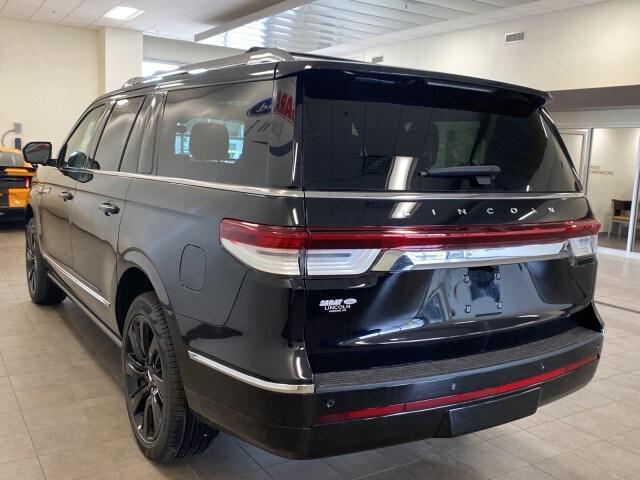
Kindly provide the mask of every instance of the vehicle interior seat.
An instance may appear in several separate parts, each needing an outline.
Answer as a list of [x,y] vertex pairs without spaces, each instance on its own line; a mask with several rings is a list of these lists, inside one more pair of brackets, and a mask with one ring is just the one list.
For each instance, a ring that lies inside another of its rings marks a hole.
[[206,181],[216,181],[215,169],[220,161],[228,160],[229,156],[229,134],[227,128],[223,125],[216,123],[206,123],[202,122],[193,126],[191,131],[189,147],[192,158],[188,161],[187,174],[188,178]]

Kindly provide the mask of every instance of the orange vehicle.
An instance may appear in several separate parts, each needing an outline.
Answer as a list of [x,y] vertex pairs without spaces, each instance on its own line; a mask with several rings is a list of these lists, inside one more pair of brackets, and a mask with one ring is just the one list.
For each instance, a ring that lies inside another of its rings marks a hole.
[[22,214],[27,204],[27,198],[35,170],[32,166],[24,161],[22,153],[18,150],[12,148],[0,147],[0,218],[11,213]]

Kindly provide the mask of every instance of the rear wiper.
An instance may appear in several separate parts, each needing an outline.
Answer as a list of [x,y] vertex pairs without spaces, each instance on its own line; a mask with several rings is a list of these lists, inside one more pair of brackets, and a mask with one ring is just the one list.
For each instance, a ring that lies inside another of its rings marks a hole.
[[501,168],[497,165],[466,165],[464,166],[444,167],[427,169],[419,172],[419,177],[475,177],[479,184],[484,185],[490,184],[491,180],[501,173]]

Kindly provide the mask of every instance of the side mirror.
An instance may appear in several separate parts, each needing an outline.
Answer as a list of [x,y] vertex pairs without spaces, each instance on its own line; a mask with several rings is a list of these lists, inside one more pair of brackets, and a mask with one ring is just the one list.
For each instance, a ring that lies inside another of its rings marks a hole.
[[29,142],[23,149],[23,155],[26,161],[34,165],[47,165],[51,159],[52,149],[52,144],[49,142]]

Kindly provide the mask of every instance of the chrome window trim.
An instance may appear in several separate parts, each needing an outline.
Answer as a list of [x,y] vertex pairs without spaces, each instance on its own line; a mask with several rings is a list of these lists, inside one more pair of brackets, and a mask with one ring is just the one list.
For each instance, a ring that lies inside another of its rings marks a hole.
[[529,193],[525,192],[519,193],[481,192],[475,193],[465,192],[430,192],[426,193],[394,192],[389,191],[373,192],[337,191],[317,191],[312,190],[304,192],[307,198],[346,199],[381,200],[407,201],[418,200],[452,200],[456,199],[499,200],[542,199],[555,199],[578,198],[584,197],[583,192],[553,193]]
[[[445,251],[413,250],[406,251],[395,249],[385,251],[373,266],[371,271],[384,272],[395,272],[402,271],[468,267],[473,266],[487,266],[513,264],[569,257],[570,253],[567,240],[562,242],[505,247],[490,248],[450,249]],[[420,253],[437,255],[442,254],[444,258],[426,258],[421,261],[418,257]]]
[[400,192],[383,191],[377,192],[337,191],[299,190],[281,188],[261,187],[186,179],[174,177],[167,177],[145,174],[86,169],[93,174],[104,175],[145,180],[189,186],[193,186],[212,189],[272,197],[339,199],[383,200],[400,201],[425,200],[451,200],[455,199],[468,200],[505,200],[582,198],[586,195],[581,192],[555,193],[502,193],[498,192],[490,193],[483,192],[473,193],[442,192],[422,193]]
[[221,183],[171,177],[167,177],[145,174],[121,172],[94,170],[89,169],[86,171],[95,174],[131,178],[189,186],[193,186],[218,190],[228,191],[274,197],[289,197],[302,198],[305,194],[300,190],[294,190],[260,187]]
[[44,253],[42,253],[43,256],[49,265],[50,265],[61,275],[68,279],[88,294],[101,303],[106,307],[109,308],[110,302],[99,294],[92,288],[84,282],[80,280],[48,255]]
[[309,394],[314,393],[315,389],[314,384],[288,384],[272,382],[268,381],[249,375],[217,362],[211,359],[192,351],[188,351],[188,354],[191,359],[201,364],[223,373],[243,382],[256,387],[274,392],[292,394]]

